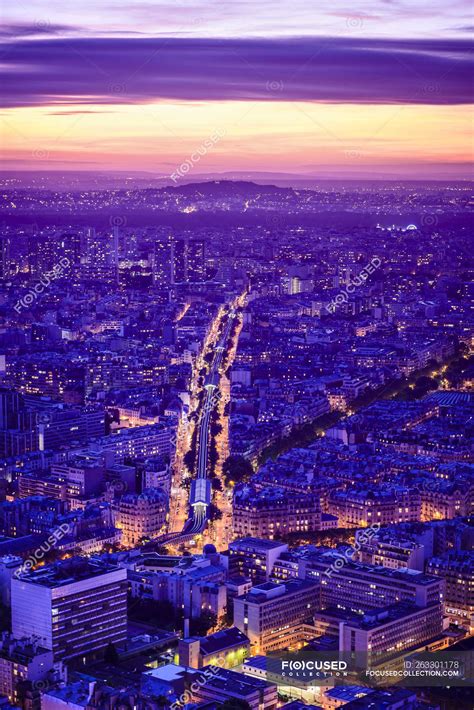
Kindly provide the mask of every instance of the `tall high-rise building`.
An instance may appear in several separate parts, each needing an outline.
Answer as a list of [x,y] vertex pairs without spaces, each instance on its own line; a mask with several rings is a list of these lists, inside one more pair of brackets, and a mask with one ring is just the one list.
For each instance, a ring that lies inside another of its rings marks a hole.
[[10,254],[10,241],[8,237],[4,236],[0,236],[0,281],[4,281],[8,279],[11,273]]
[[60,249],[64,257],[68,258],[72,265],[78,265],[80,261],[82,253],[82,241],[81,234],[72,232],[70,233],[64,233],[60,239]]
[[17,392],[4,388],[0,389],[0,429],[15,428],[19,427],[18,421],[19,413],[24,407],[23,399],[22,395]]
[[111,643],[120,644],[126,640],[127,607],[127,577],[126,570],[81,558],[74,558],[68,561],[46,566],[20,576],[12,580],[11,594],[12,612],[12,630],[14,638],[35,637],[43,647],[53,651],[55,661],[91,655]]
[[38,449],[38,438],[37,415],[25,406],[23,397],[20,393],[2,388],[0,390],[0,457],[6,457],[20,455],[26,452],[34,451]]
[[199,282],[205,280],[205,242],[197,239],[188,240],[187,247],[187,280],[191,282]]
[[173,281],[173,270],[172,266],[173,262],[173,245],[171,237],[167,236],[155,241],[153,255],[153,283],[157,286],[167,286]]
[[173,241],[173,279],[175,283],[192,282],[201,282],[205,280],[206,273],[205,264],[205,242],[199,239],[179,238]]
[[187,260],[187,239],[178,239],[173,241],[172,250],[172,259],[173,283],[184,283],[187,279],[187,268],[186,264]]
[[41,234],[32,234],[28,239],[28,254],[29,270],[31,275],[41,276],[52,270],[59,262],[64,255],[62,249],[60,240],[51,236],[50,234]]
[[88,229],[86,237],[86,247],[88,274],[90,278],[96,278],[111,283],[117,281],[118,277],[119,255],[119,232],[118,227],[114,226],[112,231],[108,231],[99,233],[93,228]]
[[108,244],[108,251],[107,256],[108,262],[113,268],[118,269],[119,257],[119,230],[118,226],[114,226],[112,232],[110,236],[110,240]]

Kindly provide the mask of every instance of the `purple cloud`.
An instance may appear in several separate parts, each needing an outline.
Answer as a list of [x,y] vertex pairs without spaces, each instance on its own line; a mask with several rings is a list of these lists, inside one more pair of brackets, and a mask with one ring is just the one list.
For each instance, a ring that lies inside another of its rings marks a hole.
[[108,38],[70,38],[25,40],[5,45],[1,73],[3,101],[6,107],[44,105],[116,104],[148,102],[160,99],[181,100],[263,100],[344,102],[365,104],[380,103],[465,104],[473,100],[472,62],[472,46],[467,40],[403,40],[331,38],[260,39]]
[[0,36],[4,39],[14,39],[33,36],[60,35],[79,31],[82,29],[76,26],[53,23],[46,21],[38,21],[30,23],[3,24],[0,28]]

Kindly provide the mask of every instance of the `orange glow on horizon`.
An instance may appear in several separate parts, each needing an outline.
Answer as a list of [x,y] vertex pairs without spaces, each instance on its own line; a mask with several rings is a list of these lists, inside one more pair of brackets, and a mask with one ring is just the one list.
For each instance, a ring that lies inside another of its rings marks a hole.
[[[295,102],[232,102],[159,103],[134,105],[23,108],[6,110],[1,114],[5,166],[21,169],[147,170],[168,175],[194,152],[199,150],[199,159],[193,168],[196,173],[248,170],[310,173],[323,166],[345,169],[395,166],[399,170],[412,164],[467,163],[465,145],[472,128],[472,114],[470,106],[392,105],[366,105]],[[209,137],[217,131],[224,134],[209,147]]]

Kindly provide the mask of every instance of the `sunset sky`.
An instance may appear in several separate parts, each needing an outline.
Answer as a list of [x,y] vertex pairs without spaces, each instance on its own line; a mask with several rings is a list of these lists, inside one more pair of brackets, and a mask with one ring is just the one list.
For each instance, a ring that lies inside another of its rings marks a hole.
[[289,2],[212,1],[202,2],[50,2],[11,2],[3,11],[1,62],[3,108],[0,112],[5,169],[88,170],[143,170],[168,175],[216,133],[223,134],[200,159],[197,172],[264,171],[316,175],[329,171],[343,175],[470,176],[469,162],[472,157],[472,33],[474,22],[471,1],[370,0],[358,2],[293,0]]

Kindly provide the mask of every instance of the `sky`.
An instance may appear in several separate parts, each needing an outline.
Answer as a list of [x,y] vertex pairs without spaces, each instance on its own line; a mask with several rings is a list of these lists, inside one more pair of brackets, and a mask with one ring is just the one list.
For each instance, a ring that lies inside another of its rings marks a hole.
[[0,67],[2,95],[0,114],[4,169],[23,170],[148,171],[162,176],[183,172],[185,164],[197,174],[259,171],[309,176],[440,177],[471,178],[473,70],[471,37],[474,19],[471,1],[363,0],[358,2],[305,0],[251,2],[246,0],[165,2],[79,2],[20,0],[4,6],[0,34]]

